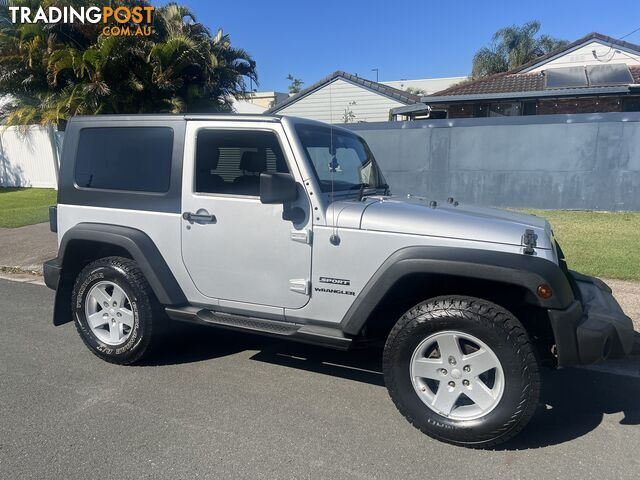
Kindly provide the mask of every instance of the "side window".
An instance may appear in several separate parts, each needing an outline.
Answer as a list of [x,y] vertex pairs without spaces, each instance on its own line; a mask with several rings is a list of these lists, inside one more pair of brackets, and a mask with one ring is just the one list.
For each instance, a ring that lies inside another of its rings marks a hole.
[[289,173],[284,156],[275,134],[271,132],[261,131],[252,131],[201,129],[197,133],[195,167],[195,191],[199,193],[216,193],[255,196],[259,196],[259,178],[261,173]]
[[97,127],[95,128],[85,128],[80,131],[75,167],[75,182],[79,187],[116,190],[161,193],[169,191],[170,182],[173,142],[173,129],[166,127]]

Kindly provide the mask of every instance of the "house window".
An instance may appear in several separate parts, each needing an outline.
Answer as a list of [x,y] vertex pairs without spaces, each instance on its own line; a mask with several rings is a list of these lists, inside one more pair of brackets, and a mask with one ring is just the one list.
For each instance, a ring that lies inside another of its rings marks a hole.
[[487,117],[489,113],[489,105],[487,104],[481,103],[478,103],[474,104],[474,117]]
[[488,116],[492,117],[513,116],[517,116],[522,115],[522,111],[521,102],[501,102],[499,103],[493,103],[489,104],[489,114]]
[[[433,119],[446,119],[447,117],[447,111],[445,110],[432,110],[426,118]],[[416,116],[415,119],[419,119],[422,117]]]
[[623,111],[628,112],[636,112],[640,111],[640,96],[634,96],[636,97],[631,97],[624,99],[623,106]]
[[535,100],[531,101],[526,101],[522,102],[522,114],[525,115],[536,115],[537,113],[537,102],[538,101]]

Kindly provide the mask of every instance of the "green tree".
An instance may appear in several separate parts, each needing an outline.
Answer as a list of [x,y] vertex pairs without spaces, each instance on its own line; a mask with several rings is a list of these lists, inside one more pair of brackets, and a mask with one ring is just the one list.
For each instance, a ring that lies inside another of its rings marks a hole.
[[415,87],[409,87],[404,90],[408,93],[419,96],[423,96],[426,95],[427,92],[423,89]]
[[540,22],[534,20],[519,26],[514,25],[500,29],[493,34],[491,46],[479,49],[473,57],[472,78],[476,79],[507,71],[523,65],[568,43],[566,40],[562,40],[546,35],[538,35],[541,27]]
[[[0,116],[6,124],[52,123],[80,114],[226,111],[230,109],[230,97],[245,91],[245,79],[257,82],[256,63],[246,51],[232,46],[230,37],[220,29],[213,35],[186,7],[171,3],[155,10],[152,36],[144,37],[115,37],[102,35],[102,24],[14,24],[9,21],[7,7],[2,7],[0,21],[0,90],[11,99],[0,111]],[[30,6],[34,12],[38,6],[70,4],[77,6],[130,5],[150,5],[146,0],[101,0],[95,1],[22,0],[11,4]]]
[[301,79],[297,78],[296,78],[291,74],[290,74],[285,78],[290,81],[290,85],[288,87],[288,91],[291,95],[299,93],[302,89],[302,87],[304,83]]
[[355,121],[356,119],[356,114],[352,111],[351,107],[355,105],[357,105],[356,101],[350,101],[347,106],[346,106],[342,115],[342,123],[351,123]]

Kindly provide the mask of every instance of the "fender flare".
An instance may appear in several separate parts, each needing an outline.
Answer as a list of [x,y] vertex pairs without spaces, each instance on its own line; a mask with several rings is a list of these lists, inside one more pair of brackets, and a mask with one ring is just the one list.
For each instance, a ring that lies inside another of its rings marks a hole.
[[[523,287],[531,294],[527,296],[528,303],[547,309],[560,309],[568,307],[575,297],[567,276],[557,264],[534,256],[476,249],[419,246],[403,248],[395,252],[381,265],[356,298],[340,323],[341,328],[346,334],[358,335],[374,310],[388,291],[405,276],[418,273],[450,275],[465,278],[495,281]],[[543,299],[536,295],[537,286],[544,283],[550,285],[554,293],[550,299]]]
[[[80,223],[67,231],[62,238],[58,253],[58,257],[51,262],[54,266],[48,270],[57,270],[57,277],[64,277],[65,265],[69,264],[74,253],[72,243],[78,241],[85,241],[117,246],[127,251],[131,257],[138,265],[160,303],[164,305],[180,305],[188,303],[186,297],[158,249],[150,237],[143,232],[134,228],[108,224],[90,223]],[[70,293],[70,286],[56,278],[46,282],[56,287],[56,306],[54,314],[54,324],[58,325],[66,322],[58,314],[59,309],[64,309],[64,305],[58,305],[64,302],[64,292]]]

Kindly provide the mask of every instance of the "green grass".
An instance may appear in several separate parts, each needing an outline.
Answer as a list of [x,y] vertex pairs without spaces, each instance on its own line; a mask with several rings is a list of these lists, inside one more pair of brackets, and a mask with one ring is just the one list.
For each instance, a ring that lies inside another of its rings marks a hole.
[[56,203],[57,192],[53,189],[27,188],[0,188],[0,228],[12,228],[44,222],[48,221],[48,206]]
[[640,212],[622,213],[579,211],[543,210],[526,210],[527,213],[532,213],[547,219],[551,224],[558,242],[564,251],[569,268],[583,273],[600,277],[633,280],[640,280]]

